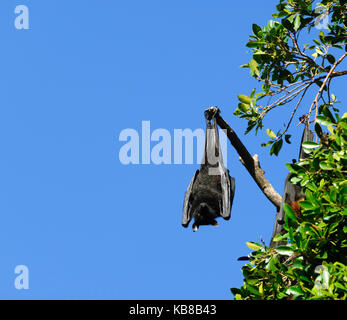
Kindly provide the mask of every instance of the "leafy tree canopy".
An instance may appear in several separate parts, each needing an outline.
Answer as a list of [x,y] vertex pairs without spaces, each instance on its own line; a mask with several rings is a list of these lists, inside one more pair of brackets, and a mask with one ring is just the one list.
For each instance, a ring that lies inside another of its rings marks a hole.
[[[319,32],[319,39],[312,39],[312,43],[300,45],[299,36],[305,32],[309,33],[322,16],[322,11],[313,8],[313,1],[307,0],[280,1],[273,19],[264,27],[253,24],[253,33],[247,45],[253,54],[251,61],[243,67],[249,68],[252,76],[262,83],[262,92],[256,93],[254,89],[250,95],[239,95],[240,102],[235,115],[248,121],[247,133],[253,129],[263,129],[263,119],[270,111],[297,99],[285,129],[276,133],[271,129],[267,129],[267,133],[271,140],[264,145],[271,145],[270,153],[277,155],[283,144],[283,140],[289,143],[290,136],[287,132],[299,106],[308,89],[316,87],[315,98],[305,112],[300,121],[313,121],[315,132],[320,142],[304,142],[303,146],[308,157],[286,165],[292,174],[291,183],[300,185],[305,196],[305,200],[300,201],[298,210],[293,210],[291,206],[285,204],[284,234],[275,236],[275,241],[285,241],[285,245],[275,248],[268,247],[263,243],[247,242],[248,247],[252,250],[248,262],[242,269],[244,283],[241,288],[231,288],[236,300],[267,299],[347,299],[347,178],[347,113],[341,115],[336,107],[337,99],[331,92],[330,84],[333,78],[346,75],[347,71],[336,70],[347,54],[347,0],[322,1],[319,5],[329,18],[328,30]],[[265,97],[276,97],[275,101],[268,104],[261,104]]]
[[[277,155],[281,149],[284,141],[289,144],[291,136],[288,131],[303,99],[310,89],[316,88],[316,97],[312,103],[303,113],[302,120],[317,118],[320,104],[331,107],[337,102],[335,97],[330,91],[330,84],[333,79],[347,74],[347,70],[337,70],[339,65],[347,55],[347,0],[322,1],[315,5],[313,0],[280,0],[276,11],[272,16],[277,20],[270,20],[267,25],[263,27],[253,24],[252,29],[253,33],[250,37],[247,46],[252,54],[252,58],[249,63],[242,66],[249,69],[251,75],[261,83],[261,91],[257,93],[255,89],[248,95],[240,94],[238,107],[233,114],[248,121],[247,133],[254,129],[256,133],[264,127],[263,120],[271,111],[284,105],[294,102],[291,115],[284,129],[274,129],[268,128],[266,132],[270,139],[267,143],[263,143],[262,146],[271,146],[270,153]],[[321,30],[317,39],[310,37],[311,28],[320,28],[325,27]],[[302,43],[301,38],[312,43]]]

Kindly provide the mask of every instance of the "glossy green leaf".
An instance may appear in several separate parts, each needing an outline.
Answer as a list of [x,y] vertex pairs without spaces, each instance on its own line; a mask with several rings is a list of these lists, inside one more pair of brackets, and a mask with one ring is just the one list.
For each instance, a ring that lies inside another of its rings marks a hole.
[[320,145],[314,142],[310,141],[306,141],[302,143],[302,146],[308,149],[314,149],[320,146]]
[[273,144],[270,150],[270,155],[275,154],[277,157],[281,149],[283,144],[283,140],[281,140],[283,139],[279,140],[274,143]]
[[305,200],[301,201],[300,202],[300,206],[305,209],[308,210],[313,210],[317,207],[309,201]]
[[281,246],[275,249],[275,251],[280,255],[290,256],[294,253],[293,249],[290,248],[286,246]]
[[330,166],[328,164],[326,161],[321,162],[319,163],[319,167],[323,170],[332,170],[334,169]]
[[330,125],[334,125],[334,123],[329,120],[329,119],[324,116],[317,116],[317,119],[316,120],[318,124],[325,126]]
[[297,218],[292,208],[286,203],[284,203],[283,206],[283,208],[285,212],[286,216],[292,220],[296,222],[297,222]]
[[300,288],[293,286],[289,287],[286,291],[287,296],[288,295],[293,295],[291,296],[297,297],[303,295],[304,293]]
[[266,132],[269,137],[273,139],[276,139],[277,137],[275,133],[270,129],[266,129]]
[[298,31],[299,27],[300,29],[301,23],[300,15],[297,15],[294,21],[294,30],[297,31]]
[[243,94],[239,95],[238,96],[239,101],[241,101],[243,103],[250,105],[252,101],[251,98],[245,95],[241,95]]
[[258,25],[254,23],[252,26],[252,30],[255,36],[259,35],[258,34],[261,30],[261,29]]
[[252,250],[257,251],[262,249],[263,248],[260,244],[253,242],[246,242],[246,245]]
[[243,111],[245,113],[247,113],[250,109],[250,105],[248,104],[242,103],[242,102],[238,104],[239,109]]

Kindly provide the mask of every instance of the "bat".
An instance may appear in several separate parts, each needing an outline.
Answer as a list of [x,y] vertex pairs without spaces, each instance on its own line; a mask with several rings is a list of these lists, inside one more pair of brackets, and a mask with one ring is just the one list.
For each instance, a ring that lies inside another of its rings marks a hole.
[[224,167],[222,154],[221,152],[218,131],[217,127],[216,116],[220,111],[215,107],[211,107],[205,111],[206,129],[205,145],[202,162],[199,170],[196,171],[191,181],[185,194],[182,221],[182,226],[186,228],[193,218],[194,222],[192,226],[194,232],[197,231],[200,225],[209,225],[218,226],[217,217],[222,217],[226,220],[230,219],[235,189],[235,179],[230,177],[229,170]]
[[[290,181],[293,175],[292,173],[289,173],[285,181],[285,186],[280,209],[277,215],[272,238],[277,234],[282,234],[284,231],[283,226],[285,213],[283,208],[284,203],[288,203],[298,217],[301,213],[301,210],[299,202],[305,199],[305,195],[301,191],[301,187],[297,185],[292,184]],[[302,143],[306,141],[313,141],[313,132],[309,129],[309,124],[308,120],[305,124],[305,126],[301,140],[299,155],[299,159],[303,159],[307,157],[302,147]],[[278,242],[273,242],[272,240],[271,247],[277,247],[284,244],[286,243],[280,241]],[[294,158],[292,162],[296,162]]]
[[[296,213],[297,214],[299,214],[298,210],[300,210],[300,206],[299,206],[298,202],[304,199],[305,197],[303,193],[301,191],[301,187],[290,183],[290,179],[292,178],[292,174],[289,174],[286,180],[285,185],[284,198],[284,202],[288,203]],[[302,144],[303,142],[308,141],[313,141],[313,133],[309,128],[309,124],[308,120],[305,124],[305,126],[300,145],[299,159],[304,159],[306,158],[306,154],[303,149]]]

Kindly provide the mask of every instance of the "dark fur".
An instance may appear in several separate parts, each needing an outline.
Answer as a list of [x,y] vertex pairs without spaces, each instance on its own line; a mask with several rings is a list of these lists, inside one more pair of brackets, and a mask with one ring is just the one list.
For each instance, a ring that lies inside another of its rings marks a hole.
[[[226,220],[230,220],[230,215],[235,189],[235,180],[229,174],[229,170],[224,167],[219,141],[218,131],[215,117],[216,111],[213,115],[205,114],[206,120],[206,134],[204,156],[200,169],[201,170],[197,170],[186,192],[185,196],[182,221],[182,226],[187,227],[192,219],[194,219],[193,230],[196,231],[200,225],[217,225],[216,218],[221,216]],[[216,170],[215,174],[211,174],[211,170]]]

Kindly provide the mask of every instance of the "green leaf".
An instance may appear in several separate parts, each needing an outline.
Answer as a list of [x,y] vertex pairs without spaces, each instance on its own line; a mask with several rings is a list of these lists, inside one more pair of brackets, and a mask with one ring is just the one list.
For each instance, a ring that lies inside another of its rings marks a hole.
[[316,206],[309,201],[305,200],[301,201],[300,202],[300,206],[305,209],[308,210],[312,210],[316,208]]
[[277,257],[276,256],[272,256],[269,260],[265,268],[268,270],[273,271],[279,270],[278,269],[276,265],[279,261]]
[[247,43],[246,46],[250,48],[254,48],[261,47],[263,45],[267,44],[266,42],[262,41],[251,41]]
[[266,129],[266,132],[269,137],[273,139],[276,139],[277,137],[275,133],[270,129]]
[[321,162],[319,163],[319,167],[323,170],[332,170],[334,169],[330,166],[328,164],[326,161]]
[[323,133],[321,126],[320,127],[319,123],[316,122],[315,125],[315,132],[317,133],[318,137],[322,137]]
[[259,243],[251,242],[246,242],[246,244],[251,250],[258,251],[262,249],[263,248]]
[[252,30],[255,36],[258,36],[258,34],[261,30],[261,27],[254,23],[252,26]]
[[325,250],[324,252],[318,253],[320,254],[316,256],[320,259],[327,259],[328,258],[328,254]]
[[239,95],[238,96],[239,101],[241,101],[243,103],[250,105],[252,101],[251,98],[245,95],[241,95],[243,94]]
[[325,106],[322,108],[322,112],[326,118],[328,118],[334,125],[336,122],[336,121],[333,115],[327,106]]
[[285,165],[288,169],[290,172],[294,173],[298,173],[298,172],[303,170],[304,169],[300,166],[294,163],[286,163]]
[[239,109],[245,113],[247,113],[250,109],[250,105],[248,104],[243,103],[239,103],[238,105]]
[[299,296],[304,295],[304,293],[300,288],[293,286],[290,287],[286,290],[286,294],[289,295],[295,296],[293,297],[295,298]]
[[320,145],[314,142],[310,141],[306,141],[302,143],[302,146],[305,148],[310,149],[314,149],[320,146]]
[[259,286],[259,291],[260,295],[263,295],[264,293],[263,286],[263,282],[261,282]]
[[235,300],[242,300],[242,296],[240,294],[236,294],[235,296]]
[[272,144],[274,142],[271,140],[266,143],[262,143],[261,146],[262,147],[266,147]]
[[332,54],[328,54],[327,56],[326,54],[326,58],[330,64],[334,64],[336,60],[334,56]]
[[285,246],[281,246],[274,250],[279,254],[282,255],[290,256],[294,253],[293,249],[289,248],[291,247]]
[[252,293],[255,295],[259,296],[260,294],[258,290],[255,286],[252,286],[248,284],[246,284],[246,288]]
[[290,31],[295,31],[291,22],[287,19],[282,19],[282,21],[281,22],[284,27]]
[[324,54],[320,48],[318,47],[315,48],[315,49],[318,54],[320,55],[324,55]]
[[297,15],[294,21],[294,30],[297,31],[298,31],[298,28],[299,30],[301,24],[300,15]]
[[334,125],[334,122],[333,124],[330,120],[329,122],[329,119],[323,116],[317,116],[316,122],[321,125],[326,126],[330,125]]
[[272,146],[270,150],[270,155],[275,154],[277,157],[279,153],[279,152],[281,149],[283,144],[283,140],[282,139],[280,140],[275,142]]
[[256,126],[256,122],[249,121],[247,128],[245,132],[245,134],[247,134]]
[[290,181],[292,184],[296,184],[302,181],[302,179],[298,177],[292,177],[290,180]]
[[287,217],[296,222],[297,222],[297,218],[293,210],[289,205],[290,204],[284,203],[283,208]]
[[260,74],[258,68],[258,64],[256,60],[255,59],[251,59],[250,63],[249,61],[250,72],[251,76],[259,76]]
[[276,234],[274,238],[272,240],[275,242],[286,240],[288,238],[288,234],[287,233],[285,234]]

